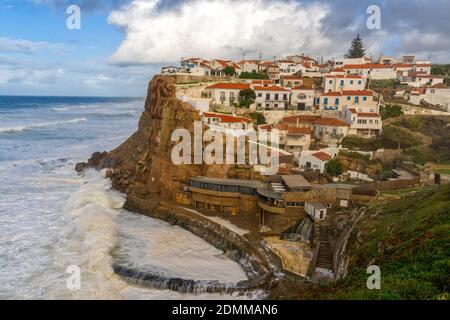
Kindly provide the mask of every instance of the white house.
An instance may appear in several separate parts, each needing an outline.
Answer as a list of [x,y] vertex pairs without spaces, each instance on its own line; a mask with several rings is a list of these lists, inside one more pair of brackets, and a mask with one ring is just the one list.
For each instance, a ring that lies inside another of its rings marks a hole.
[[303,82],[302,78],[298,76],[288,75],[282,75],[280,80],[281,86],[286,87],[290,87],[299,86],[303,84]]
[[364,137],[371,137],[376,136],[380,134],[382,130],[382,120],[377,108],[370,107],[364,106],[360,106],[356,108],[346,107],[343,112],[345,120],[350,126],[349,134],[355,134]]
[[242,60],[237,63],[240,67],[241,68],[241,72],[256,73],[260,72],[261,71],[260,62],[259,60]]
[[415,65],[414,66],[414,71],[418,73],[431,74],[431,69],[432,65],[430,61],[417,61]]
[[337,139],[341,139],[348,135],[349,131],[349,124],[339,119],[335,118],[328,118],[320,118],[315,122],[313,127],[314,129],[314,137],[321,140]]
[[358,75],[363,75],[370,79],[377,80],[396,79],[397,76],[395,66],[379,64],[367,63],[365,64],[354,64],[344,65],[343,68],[347,74]]
[[326,165],[333,157],[327,153],[320,151],[305,151],[307,152],[302,152],[299,158],[299,166],[300,170],[305,171],[318,171],[321,173],[325,173]]
[[449,113],[450,111],[450,87],[449,87],[444,84],[435,84],[437,85],[430,86],[426,88],[425,96],[423,97],[425,101],[435,105],[441,105],[445,108],[446,108]]
[[313,108],[314,104],[315,95],[315,91],[312,87],[303,85],[298,85],[300,86],[294,86],[291,91],[292,95],[291,96],[291,105],[295,107],[296,107],[297,110],[310,110]]
[[305,205],[305,210],[308,215],[315,221],[321,221],[325,220],[327,214],[327,210],[326,206],[322,203],[318,202],[306,202]]
[[325,75],[323,82],[324,92],[334,92],[344,90],[365,90],[366,86],[366,80],[364,76],[358,75]]
[[212,128],[220,128],[238,130],[248,130],[253,129],[252,120],[248,118],[242,117],[223,114],[207,112],[202,113],[203,122],[207,125]]
[[205,88],[205,93],[208,98],[210,98],[213,104],[218,104],[226,106],[232,106],[239,101],[239,94],[241,90],[249,89],[251,85],[243,83],[216,83]]
[[254,86],[254,90],[256,94],[256,98],[255,102],[256,106],[256,109],[271,110],[283,110],[287,109],[290,99],[291,94],[289,90],[279,86],[272,85],[270,86]]
[[374,106],[378,103],[374,99],[372,90],[354,90],[356,91],[348,90],[343,91],[331,92],[326,92],[318,98],[318,105],[321,110],[343,110],[344,107],[349,106],[367,105]]
[[336,68],[342,67],[345,65],[360,65],[368,63],[370,63],[370,59],[363,57],[361,58],[339,58],[334,60],[334,64]]

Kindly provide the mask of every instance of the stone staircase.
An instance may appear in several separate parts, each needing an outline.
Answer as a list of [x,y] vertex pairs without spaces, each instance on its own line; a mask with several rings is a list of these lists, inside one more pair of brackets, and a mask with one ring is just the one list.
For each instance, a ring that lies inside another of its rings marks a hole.
[[320,245],[317,260],[316,268],[321,268],[329,270],[332,270],[332,252],[329,243],[329,238],[328,240],[329,232],[329,225],[326,223],[322,222],[319,227],[319,237]]

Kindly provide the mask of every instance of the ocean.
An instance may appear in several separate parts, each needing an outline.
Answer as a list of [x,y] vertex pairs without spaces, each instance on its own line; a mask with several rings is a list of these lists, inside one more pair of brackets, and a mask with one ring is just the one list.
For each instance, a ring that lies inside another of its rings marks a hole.
[[[226,258],[221,251],[182,229],[154,219],[129,212],[123,209],[124,195],[112,190],[109,180],[104,178],[104,173],[92,170],[79,176],[74,170],[75,163],[88,160],[92,152],[112,150],[135,131],[144,105],[144,99],[130,98],[26,97],[0,96],[0,299],[190,299],[253,298],[261,293],[252,293],[246,296],[214,294],[183,294],[167,290],[140,288],[130,286],[115,275],[112,268],[113,263],[150,270],[156,274],[198,280],[216,280],[233,283],[247,278],[237,263]],[[80,287],[74,289],[66,284],[71,275],[67,271],[70,266],[77,266],[80,271]]]

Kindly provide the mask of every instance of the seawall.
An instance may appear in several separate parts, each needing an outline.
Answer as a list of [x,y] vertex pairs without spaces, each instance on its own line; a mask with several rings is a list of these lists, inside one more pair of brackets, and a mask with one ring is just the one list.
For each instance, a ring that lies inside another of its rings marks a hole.
[[216,292],[242,292],[259,289],[270,290],[274,285],[274,279],[264,255],[244,237],[207,218],[181,207],[169,203],[144,199],[133,196],[129,196],[124,206],[127,210],[165,221],[173,225],[179,226],[199,237],[215,247],[225,252],[227,256],[239,264],[249,279],[235,284],[227,284],[214,281],[197,281],[189,279],[171,278],[164,278],[160,276],[138,270],[131,269],[116,265],[114,267],[115,272],[128,283],[143,286],[162,289],[168,289],[185,293]]

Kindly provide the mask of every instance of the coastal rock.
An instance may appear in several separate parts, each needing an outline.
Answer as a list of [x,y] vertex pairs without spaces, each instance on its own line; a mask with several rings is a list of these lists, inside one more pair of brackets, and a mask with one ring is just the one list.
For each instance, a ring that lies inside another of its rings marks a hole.
[[199,113],[193,106],[176,98],[176,91],[177,77],[157,75],[150,81],[144,111],[140,118],[137,131],[117,148],[107,153],[94,153],[87,163],[78,164],[76,168],[79,172],[90,167],[98,169],[109,168],[114,170],[109,174],[112,181],[113,188],[128,194],[138,194],[142,196],[153,196],[164,199],[173,199],[175,191],[180,189],[181,185],[193,176],[202,175],[211,175],[217,177],[225,177],[227,172],[213,167],[209,169],[207,165],[173,164],[171,157],[172,148],[176,144],[170,140],[173,132],[177,128],[187,129],[193,138],[194,121],[202,121]]

